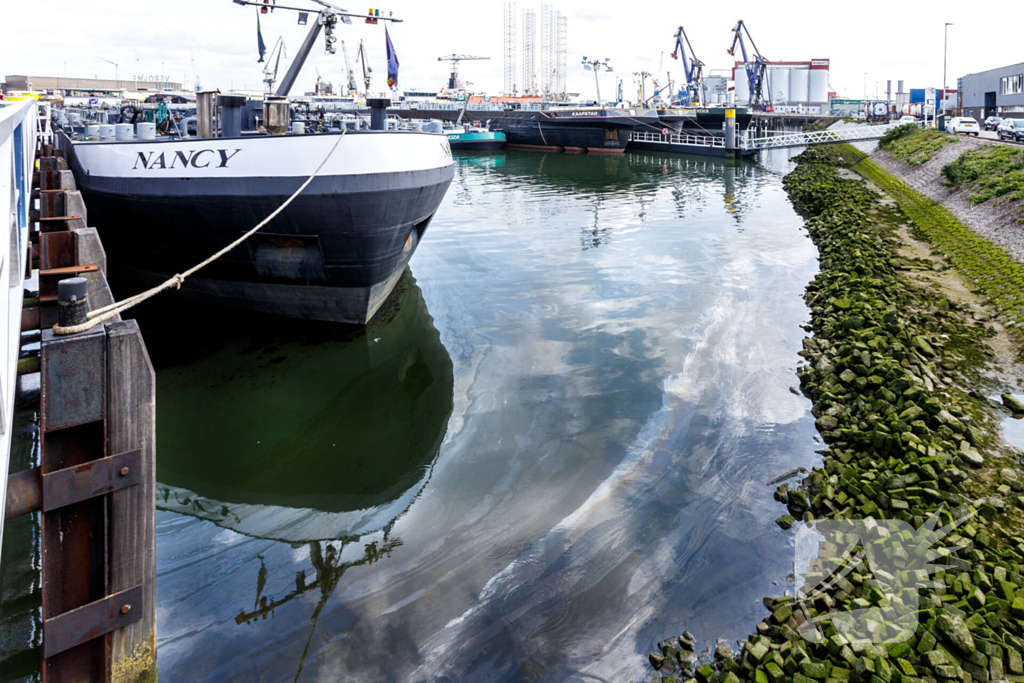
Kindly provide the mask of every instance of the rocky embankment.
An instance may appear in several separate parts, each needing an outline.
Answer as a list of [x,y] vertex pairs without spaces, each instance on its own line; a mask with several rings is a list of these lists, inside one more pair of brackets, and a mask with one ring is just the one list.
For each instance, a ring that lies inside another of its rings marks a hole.
[[884,151],[872,156],[872,161],[926,197],[939,203],[959,221],[981,236],[1006,250],[1019,263],[1024,263],[1024,228],[1020,221],[1020,209],[1016,204],[993,200],[983,203],[974,203],[970,200],[971,192],[968,188],[952,188],[943,182],[942,168],[953,162],[965,152],[976,149],[987,149],[1000,143],[996,141],[969,137],[965,136],[937,151],[924,163],[917,166],[900,161]]
[[[737,652],[719,645],[712,660],[701,661],[689,633],[663,641],[649,659],[664,682],[695,679],[701,683],[780,682],[916,683],[920,681],[1024,681],[1024,514],[1024,498],[1016,451],[1000,442],[995,406],[980,393],[1000,360],[987,344],[998,332],[989,319],[914,275],[944,267],[909,250],[900,228],[909,218],[893,200],[883,197],[847,169],[860,159],[851,149],[813,148],[798,157],[799,165],[783,182],[820,252],[821,273],[806,287],[814,337],[805,338],[799,377],[825,443],[822,462],[796,491],[780,486],[775,495],[789,510],[778,522],[792,533],[814,526],[848,529],[826,537],[803,574],[804,582],[795,595],[764,599],[769,614]],[[968,264],[970,244],[957,243],[957,258]],[[1024,410],[1009,394],[1004,401],[1014,410]],[[874,166],[876,186],[887,178]]]

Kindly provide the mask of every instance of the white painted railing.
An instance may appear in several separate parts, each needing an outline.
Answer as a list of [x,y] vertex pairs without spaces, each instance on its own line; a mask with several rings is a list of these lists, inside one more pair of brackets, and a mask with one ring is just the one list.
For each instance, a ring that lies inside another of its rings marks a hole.
[[49,133],[49,110],[40,111],[40,105],[33,100],[6,103],[0,102],[0,120],[0,225],[0,541],[3,537],[3,511],[6,505],[7,477],[9,466],[15,389],[17,381],[17,363],[20,347],[21,318],[25,269],[28,244],[29,211],[32,203],[31,193],[36,144],[39,127]]
[[807,146],[821,144],[879,139],[887,132],[901,124],[894,123],[884,125],[862,126],[807,132],[793,132],[748,139],[743,141],[743,150],[757,150]]
[[667,135],[645,132],[638,132],[634,131],[631,135],[631,140],[635,142],[646,142],[670,145],[672,144],[721,148],[725,147],[725,137],[711,136],[685,135],[683,134],[671,133]]

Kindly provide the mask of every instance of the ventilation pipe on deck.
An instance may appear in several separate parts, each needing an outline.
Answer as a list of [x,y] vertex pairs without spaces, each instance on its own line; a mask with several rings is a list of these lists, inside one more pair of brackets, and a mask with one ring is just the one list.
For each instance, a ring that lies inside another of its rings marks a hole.
[[196,94],[196,133],[198,138],[214,138],[216,129],[214,122],[215,118],[214,99],[217,91],[201,91]]
[[232,95],[220,95],[217,100],[220,109],[221,129],[221,137],[232,138],[241,136],[242,122],[242,111],[246,103],[246,99],[244,96]]
[[390,98],[367,98],[366,102],[370,110],[370,130],[386,130],[387,109],[391,102]]

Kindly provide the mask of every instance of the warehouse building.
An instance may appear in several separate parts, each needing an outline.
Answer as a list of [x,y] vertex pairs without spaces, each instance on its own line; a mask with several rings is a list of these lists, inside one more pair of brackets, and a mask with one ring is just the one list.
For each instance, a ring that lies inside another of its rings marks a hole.
[[124,79],[100,79],[51,76],[8,75],[0,86],[5,91],[33,91],[37,92],[54,91],[76,91],[81,90],[110,92],[124,90],[142,91],[147,90],[181,90],[182,86],[181,82],[172,82],[168,80],[156,80],[157,76],[135,77]]
[[971,116],[980,121],[992,115],[1013,118],[1024,118],[1024,62],[974,74],[969,74],[958,79],[958,88],[960,95],[959,109],[962,115]]

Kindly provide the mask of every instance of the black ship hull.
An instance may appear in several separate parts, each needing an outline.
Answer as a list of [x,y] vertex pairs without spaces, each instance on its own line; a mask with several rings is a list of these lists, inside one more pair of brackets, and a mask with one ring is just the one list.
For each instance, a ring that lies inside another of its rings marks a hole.
[[636,125],[645,121],[657,121],[653,116],[626,116],[615,113],[609,115],[606,110],[525,111],[519,110],[507,110],[491,121],[491,130],[504,133],[509,147],[527,148],[556,151],[603,153],[623,153],[629,143],[630,134]]
[[[180,294],[205,303],[283,316],[358,324],[366,324],[390,294],[421,240],[454,175],[446,137],[434,135],[421,155],[434,153],[431,147],[443,148],[436,166],[424,168],[361,173],[321,174],[260,232],[186,280]],[[104,159],[103,152],[72,142],[69,160],[89,212],[89,223],[100,231],[106,251],[112,282],[135,288],[155,285],[199,263],[238,238],[278,208],[307,179],[307,175],[241,175],[199,178],[159,173],[143,177],[104,177],[103,170],[126,163]],[[140,147],[144,144],[171,160],[180,149],[214,145],[276,155],[290,151],[270,137],[238,140],[193,140],[121,144]],[[318,164],[326,153],[322,144],[314,144],[310,154]],[[334,136],[320,135],[303,137],[333,142]],[[286,172],[287,160],[277,156],[279,169]],[[352,168],[363,161],[338,160]],[[135,158],[134,149],[120,155],[128,160]],[[253,150],[268,143],[278,149]],[[362,136],[350,133],[345,142]],[[352,149],[361,159],[364,152]]]

